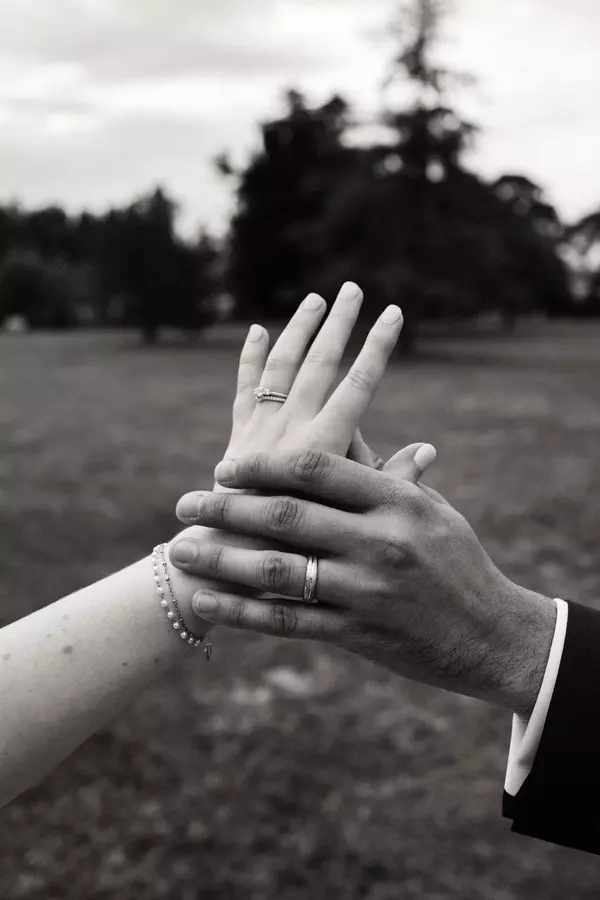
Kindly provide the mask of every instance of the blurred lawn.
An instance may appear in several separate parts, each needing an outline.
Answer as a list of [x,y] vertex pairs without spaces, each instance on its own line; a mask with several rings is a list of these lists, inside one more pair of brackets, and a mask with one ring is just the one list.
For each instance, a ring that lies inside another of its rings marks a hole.
[[[0,897],[4,900],[134,900],[217,898],[221,900],[357,900],[447,900],[555,900],[597,898],[600,891],[599,859],[512,835],[500,809],[510,716],[477,703],[408,683],[330,649],[219,632],[212,665],[196,661],[150,689],[129,712],[90,741],[42,785],[0,813]],[[156,539],[167,539],[177,526],[171,510],[182,491],[209,485],[227,436],[240,330],[221,328],[195,347],[139,349],[130,335],[0,337],[1,398],[0,529],[3,561],[0,590],[0,623],[6,623],[149,552]],[[365,434],[382,454],[410,440],[431,440],[441,456],[431,481],[468,516],[496,561],[510,575],[535,589],[588,602],[600,601],[600,324],[531,325],[513,337],[428,342],[420,359],[393,367],[369,416]]]

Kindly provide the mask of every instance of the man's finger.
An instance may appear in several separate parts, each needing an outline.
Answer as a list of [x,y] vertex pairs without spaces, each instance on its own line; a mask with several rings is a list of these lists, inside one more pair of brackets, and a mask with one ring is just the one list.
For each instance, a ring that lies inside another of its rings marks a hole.
[[[213,542],[199,541],[192,550],[190,539],[182,539],[181,543],[176,541],[170,551],[172,562],[184,571],[201,578],[233,584],[237,590],[239,586],[255,589],[258,594],[281,594],[288,598],[301,599],[306,585],[308,556],[276,550],[250,550],[240,547],[233,547]],[[347,600],[349,593],[347,585],[347,567],[326,559],[320,559],[315,594],[319,600],[335,606]]]
[[[232,493],[193,492],[182,497],[177,506],[177,516],[184,522],[249,536],[267,538],[302,549],[312,550],[316,548],[321,552],[339,553],[353,543],[353,535],[357,532],[358,524],[356,517],[352,513],[331,508],[305,500],[289,496],[260,496]],[[221,574],[217,577],[227,577]]]
[[250,599],[234,594],[201,591],[195,595],[193,602],[194,612],[201,618],[217,625],[224,625],[238,629],[256,632],[277,637],[326,641],[333,640],[344,631],[346,626],[343,614],[326,608],[281,599],[269,600]]
[[254,489],[268,494],[279,493],[308,496],[340,509],[364,511],[374,508],[399,490],[398,483],[384,474],[352,461],[326,452],[308,449],[300,451],[272,454],[262,453],[221,462],[215,470],[216,481],[223,486],[244,489]]

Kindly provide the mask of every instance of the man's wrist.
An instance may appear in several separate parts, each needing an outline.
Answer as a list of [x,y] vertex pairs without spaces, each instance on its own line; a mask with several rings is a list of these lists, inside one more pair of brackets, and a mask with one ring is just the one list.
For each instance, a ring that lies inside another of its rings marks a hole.
[[557,614],[556,603],[551,599],[530,590],[511,584],[508,589],[506,601],[508,614],[507,619],[513,629],[511,635],[506,635],[510,642],[507,650],[501,689],[497,701],[526,722],[530,718],[538,698],[548,663],[554,635]]

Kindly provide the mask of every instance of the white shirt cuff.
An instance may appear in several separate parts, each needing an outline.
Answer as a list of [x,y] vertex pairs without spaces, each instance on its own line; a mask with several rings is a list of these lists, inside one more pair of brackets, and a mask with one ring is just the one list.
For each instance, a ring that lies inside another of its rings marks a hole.
[[535,706],[528,724],[517,715],[513,715],[510,747],[504,789],[510,796],[515,796],[518,792],[532,769],[542,734],[560,666],[566,633],[568,614],[568,605],[564,600],[556,599],[557,615],[553,640],[545,673]]

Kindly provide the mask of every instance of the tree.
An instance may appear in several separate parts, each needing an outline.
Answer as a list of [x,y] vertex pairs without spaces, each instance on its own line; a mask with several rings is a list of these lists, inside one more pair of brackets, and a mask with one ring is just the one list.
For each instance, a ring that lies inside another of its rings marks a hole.
[[600,315],[600,210],[587,215],[565,230],[564,238],[561,249],[563,257],[569,268],[575,299],[575,312],[581,315],[596,316]]
[[78,324],[80,312],[88,300],[85,283],[69,266],[57,260],[46,260],[35,250],[15,248],[6,255],[0,267],[0,323],[11,316],[19,316],[25,319],[31,328],[69,328]]
[[111,210],[102,223],[98,254],[104,289],[109,296],[121,295],[125,298],[124,321],[140,328],[145,343],[155,343],[163,326],[174,326],[196,333],[213,318],[206,301],[214,291],[213,272],[216,250],[206,235],[194,247],[184,243],[175,233],[175,204],[158,188],[154,193],[140,199],[123,210]]
[[[550,316],[571,315],[573,311],[573,299],[566,267],[559,252],[566,231],[555,208],[546,200],[542,188],[526,177],[516,174],[506,174],[495,181],[491,186],[494,193],[501,203],[498,213],[498,232],[504,239],[504,281],[511,282],[520,290],[506,290],[503,310],[508,321],[513,320],[519,312],[536,309],[543,310]],[[519,295],[526,299],[519,303]]]
[[342,138],[348,123],[348,108],[343,98],[334,97],[322,106],[310,109],[301,93],[289,91],[286,97],[286,110],[281,118],[263,125],[261,131],[261,145],[245,169],[236,173],[224,156],[216,163],[223,174],[237,176],[237,209],[231,224],[228,253],[227,287],[231,290],[243,315],[286,316],[297,303],[299,294],[306,288],[308,274],[314,267],[316,248],[309,243],[310,227],[321,217],[328,195],[335,190],[353,154],[342,145]]
[[[402,341],[405,351],[413,347],[420,318],[473,309],[474,292],[457,291],[457,259],[466,257],[469,228],[461,195],[466,177],[460,159],[475,130],[447,105],[445,91],[456,76],[434,64],[433,55],[444,11],[442,4],[433,0],[421,0],[404,5],[398,25],[393,31],[397,45],[392,76],[387,80],[388,88],[400,78],[405,89],[401,107],[384,110],[382,117],[390,136],[389,142],[346,153],[346,163],[331,190],[324,192],[320,218],[314,222],[311,245],[320,248],[320,258],[311,282],[317,284],[354,278],[365,287],[368,299],[364,309],[370,319],[387,304],[400,302],[406,315]],[[473,194],[475,186],[471,177],[468,194]],[[459,276],[464,282],[464,266]]]
[[436,221],[435,197],[439,183],[460,172],[461,155],[476,130],[447,105],[446,96],[453,83],[466,81],[464,75],[451,72],[436,63],[434,57],[447,8],[442,0],[412,0],[400,8],[399,16],[392,30],[399,45],[387,85],[392,86],[399,78],[410,90],[413,96],[399,111],[389,110],[384,113],[384,120],[396,135],[392,158],[388,158],[388,166],[395,158],[397,166],[390,180],[409,213],[405,232],[404,253],[409,272],[403,277],[404,295],[403,302],[406,318],[403,336],[404,349],[410,352],[416,337],[419,319],[428,312],[426,285],[432,281],[432,239]]
[[400,302],[405,313],[404,350],[414,347],[419,322],[427,318],[467,318],[487,310],[498,310],[511,328],[518,313],[541,309],[552,311],[569,309],[570,295],[565,268],[557,252],[563,229],[555,210],[546,201],[540,188],[519,175],[507,175],[491,185],[464,167],[463,156],[477,133],[448,103],[451,86],[468,82],[466,75],[449,72],[435,63],[434,53],[446,6],[436,0],[416,0],[405,5],[395,37],[399,44],[389,85],[401,78],[403,105],[384,111],[383,118],[392,134],[389,143],[365,148],[328,198],[313,242],[322,249],[322,268],[338,281],[353,276],[367,289],[369,319],[387,303]]
[[0,208],[0,263],[8,253],[8,252],[16,246],[22,226],[22,215],[20,209],[16,206],[9,206],[11,207]]

